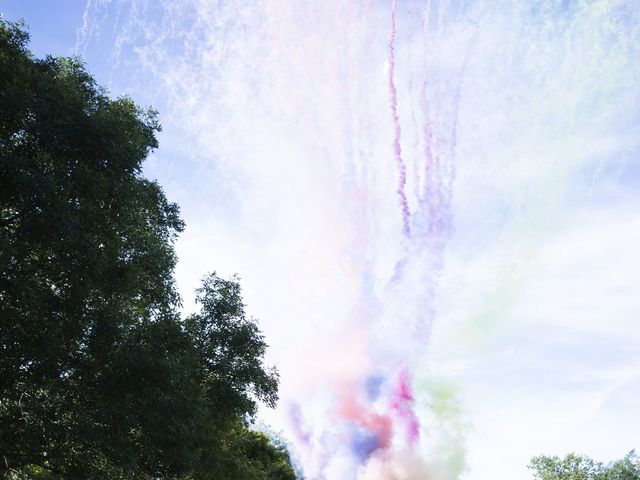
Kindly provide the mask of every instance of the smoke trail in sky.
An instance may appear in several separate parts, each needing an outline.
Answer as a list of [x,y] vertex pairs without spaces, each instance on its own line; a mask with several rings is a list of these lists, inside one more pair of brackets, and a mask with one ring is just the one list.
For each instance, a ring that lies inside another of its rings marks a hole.
[[406,182],[406,166],[402,158],[401,137],[401,128],[398,113],[397,91],[394,80],[395,62],[395,54],[396,20],[397,0],[392,0],[391,11],[391,29],[390,33],[388,63],[389,61],[388,81],[392,116],[394,132],[394,152],[398,170],[398,183],[397,192],[400,198],[400,202],[403,224],[403,233],[409,237],[410,231],[410,213],[405,190]]
[[[284,0],[226,2],[221,0],[101,2],[90,0],[78,41],[83,51],[114,52],[105,61],[113,79],[125,78],[112,87],[125,93],[142,92],[160,110],[164,128],[160,151],[149,168],[160,174],[170,196],[181,204],[189,227],[178,245],[178,277],[185,299],[206,269],[237,271],[243,276],[247,300],[262,324],[281,374],[281,407],[276,419],[294,442],[295,456],[309,480],[458,478],[465,467],[463,430],[453,385],[423,378],[431,367],[428,342],[436,340],[435,328],[450,329],[455,346],[482,335],[504,319],[541,248],[563,218],[594,191],[594,177],[619,185],[634,147],[640,106],[639,11],[631,0],[555,1],[500,0],[304,2]],[[105,22],[118,18],[112,29],[90,23]]]

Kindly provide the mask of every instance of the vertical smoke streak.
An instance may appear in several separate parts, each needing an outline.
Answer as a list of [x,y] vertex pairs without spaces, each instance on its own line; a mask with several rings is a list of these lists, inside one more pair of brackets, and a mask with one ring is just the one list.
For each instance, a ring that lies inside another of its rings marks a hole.
[[392,393],[390,405],[391,410],[397,413],[404,425],[409,446],[412,448],[416,447],[420,434],[420,423],[414,411],[414,396],[411,389],[409,375],[405,368],[399,372],[397,379],[397,383]]
[[395,68],[395,48],[397,0],[392,0],[391,13],[391,27],[388,51],[388,84],[392,117],[394,132],[394,153],[398,171],[398,177],[397,192],[399,196],[403,223],[403,232],[406,236],[410,236],[410,212],[405,190],[406,182],[406,166],[402,158],[401,141],[401,129],[397,101],[397,91],[394,78]]
[[[420,200],[420,204],[425,208],[425,203],[429,202],[429,208],[433,209],[433,194],[432,177],[435,166],[432,151],[432,128],[429,116],[429,106],[426,94],[427,86],[427,81],[425,77],[420,92],[420,102],[423,114],[422,131],[424,145],[423,155],[424,153],[424,167],[423,172],[424,178],[423,191]],[[428,214],[430,219],[434,215],[432,210]]]

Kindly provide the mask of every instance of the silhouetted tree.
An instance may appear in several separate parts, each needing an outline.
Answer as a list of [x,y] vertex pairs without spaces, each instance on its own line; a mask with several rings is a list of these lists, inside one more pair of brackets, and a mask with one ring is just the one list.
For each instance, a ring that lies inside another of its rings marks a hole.
[[173,271],[176,260],[173,244],[183,226],[177,205],[167,201],[159,185],[143,177],[140,167],[150,151],[157,147],[155,134],[160,130],[155,111],[139,109],[129,98],[110,99],[77,59],[55,58],[35,59],[27,49],[28,35],[22,25],[0,21],[0,478],[95,479],[175,478],[230,479],[295,478],[286,451],[273,445],[266,437],[246,427],[258,399],[273,407],[277,399],[277,373],[262,364],[266,345],[254,321],[245,317],[238,281],[207,276],[198,295],[203,310],[183,321],[178,314],[180,300],[174,285]]

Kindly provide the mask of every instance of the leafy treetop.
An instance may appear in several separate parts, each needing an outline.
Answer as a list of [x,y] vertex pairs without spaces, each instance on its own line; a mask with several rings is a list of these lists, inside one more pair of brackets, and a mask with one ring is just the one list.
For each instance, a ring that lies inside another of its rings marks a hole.
[[572,453],[562,458],[555,456],[539,456],[532,459],[529,467],[533,472],[535,480],[640,480],[640,459],[635,451],[631,451],[623,458],[605,465],[585,456]]
[[157,145],[156,134],[160,129],[155,111],[139,109],[129,98],[112,99],[96,83],[79,59],[55,58],[35,59],[27,48],[28,36],[23,24],[0,22],[0,478],[103,479],[229,479],[295,478],[286,452],[247,426],[258,399],[273,407],[277,399],[277,373],[263,365],[266,344],[254,321],[245,317],[238,280],[207,276],[198,294],[202,311],[183,320],[177,311],[181,303],[172,278],[176,259],[173,243],[184,226],[177,205],[168,201],[159,185],[142,176],[142,162]]

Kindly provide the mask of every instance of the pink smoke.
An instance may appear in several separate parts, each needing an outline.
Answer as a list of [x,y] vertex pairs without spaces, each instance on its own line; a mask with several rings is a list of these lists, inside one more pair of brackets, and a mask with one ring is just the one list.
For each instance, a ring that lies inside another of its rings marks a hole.
[[410,212],[405,189],[407,179],[406,170],[406,166],[402,158],[401,141],[401,127],[398,113],[397,98],[397,91],[394,80],[395,60],[396,12],[397,6],[397,0],[392,0],[391,19],[391,30],[390,35],[388,60],[389,64],[388,77],[388,85],[390,96],[390,101],[394,131],[394,151],[398,172],[398,181],[397,192],[400,198],[400,204],[402,213],[403,227],[403,232],[406,236],[410,236],[410,223],[409,225]]

